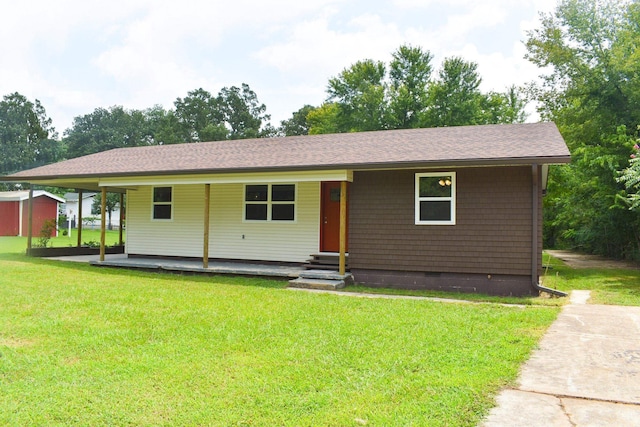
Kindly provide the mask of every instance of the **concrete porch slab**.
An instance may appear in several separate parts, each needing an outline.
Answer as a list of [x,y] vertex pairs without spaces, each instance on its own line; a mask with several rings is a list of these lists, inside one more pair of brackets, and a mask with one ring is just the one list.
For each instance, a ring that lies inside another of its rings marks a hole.
[[79,256],[46,258],[63,261],[84,262],[92,265],[104,267],[126,268],[164,271],[215,274],[241,275],[292,279],[298,277],[305,270],[302,266],[290,265],[264,264],[210,260],[208,268],[204,269],[200,260],[184,260],[153,258],[129,258],[125,255],[116,255],[106,256],[103,262],[99,262],[99,256],[90,255],[88,256]]

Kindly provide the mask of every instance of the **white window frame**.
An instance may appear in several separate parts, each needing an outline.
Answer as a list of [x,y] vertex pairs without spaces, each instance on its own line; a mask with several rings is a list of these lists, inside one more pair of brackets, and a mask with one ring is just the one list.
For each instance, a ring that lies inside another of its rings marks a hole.
[[[296,183],[286,182],[277,182],[275,183],[258,183],[244,184],[243,201],[242,218],[243,222],[252,223],[274,223],[291,224],[297,222],[298,186]],[[272,189],[275,184],[275,186],[282,185],[294,185],[294,201],[272,201]],[[293,205],[294,213],[293,220],[272,220],[272,205],[284,205]],[[246,205],[256,204],[260,205],[265,204],[267,207],[267,219],[265,220],[246,219]],[[250,186],[267,186],[267,201],[246,201],[247,189]]]
[[[152,221],[167,222],[173,221],[174,217],[174,211],[175,191],[174,186],[166,185],[159,185],[157,186],[152,186],[151,191],[151,210],[150,215]],[[155,188],[171,188],[171,202],[156,202],[154,198]],[[154,218],[155,208],[156,205],[170,206],[171,210],[170,218]]]
[[[456,172],[429,172],[427,173],[415,173],[415,225],[456,225]],[[451,176],[451,195],[448,197],[420,197],[420,178],[425,177],[442,177],[445,176]],[[450,207],[451,211],[450,216],[450,220],[420,220],[420,203],[427,201],[450,201]]]

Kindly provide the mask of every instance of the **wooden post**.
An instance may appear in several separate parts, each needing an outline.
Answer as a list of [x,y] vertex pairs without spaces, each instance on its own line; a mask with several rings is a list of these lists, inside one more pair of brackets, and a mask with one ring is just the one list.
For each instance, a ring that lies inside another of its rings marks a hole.
[[82,241],[82,219],[83,211],[82,207],[83,203],[83,191],[80,189],[77,190],[78,194],[78,211],[77,216],[78,214],[77,229],[77,247],[81,247]]
[[[33,196],[34,186],[30,185],[29,193],[28,206],[28,214],[27,235],[28,239],[27,240],[27,253],[30,254],[32,248],[33,226]],[[19,231],[22,233],[22,230]]]
[[122,246],[123,244],[123,234],[124,212],[124,207],[123,209],[124,201],[124,194],[120,192],[119,209],[120,214],[119,217],[119,245]]
[[339,237],[339,275],[345,275],[346,271],[346,243],[347,237],[346,233],[347,225],[347,181],[341,181],[340,200],[340,214]]
[[102,187],[101,196],[101,222],[100,245],[100,262],[103,262],[105,259],[105,234],[106,212],[106,198],[107,194],[106,187]]
[[205,184],[204,205],[204,215],[203,252],[203,268],[208,269],[209,249],[209,236],[210,214],[210,184]]

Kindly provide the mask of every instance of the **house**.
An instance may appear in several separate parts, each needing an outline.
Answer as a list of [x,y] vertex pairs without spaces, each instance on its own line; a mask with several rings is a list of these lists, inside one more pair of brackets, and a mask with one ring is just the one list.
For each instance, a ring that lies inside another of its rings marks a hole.
[[[72,222],[72,227],[77,227],[78,217],[81,211],[83,218],[92,217],[96,217],[92,213],[92,208],[96,195],[100,196],[95,192],[86,192],[78,193],[68,192],[70,193],[65,193],[64,198],[66,202],[63,206],[64,213]],[[114,227],[119,227],[120,209],[121,208],[117,207],[111,213],[111,225]],[[82,196],[82,211],[79,210],[79,197]],[[83,224],[84,228],[88,225],[92,227],[94,226],[99,227],[99,224],[92,224]]]
[[542,231],[542,197],[547,181],[548,165],[570,162],[569,150],[554,123],[538,123],[399,130],[123,148],[89,155],[21,172],[0,179],[97,191],[126,192],[127,208],[126,254],[130,257],[181,257],[201,259],[206,268],[209,258],[268,262],[305,263],[311,255],[337,258],[339,273],[344,273],[347,262],[354,281],[372,286],[436,289],[514,295],[534,294],[541,273]]
[[[28,232],[28,216],[29,190],[24,191],[14,191],[0,192],[0,236],[27,236]],[[32,229],[34,235],[39,235],[44,225],[45,221],[50,220],[58,221],[58,205],[65,202],[64,199],[45,191],[34,191],[33,198],[33,218]],[[57,228],[52,236],[57,236]]]

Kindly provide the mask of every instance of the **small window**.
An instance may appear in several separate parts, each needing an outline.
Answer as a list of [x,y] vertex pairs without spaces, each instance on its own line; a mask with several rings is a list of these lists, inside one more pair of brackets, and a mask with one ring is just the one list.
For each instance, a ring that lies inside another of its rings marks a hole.
[[261,185],[245,185],[245,196],[244,219],[247,221],[295,221],[295,201],[296,191],[295,184],[263,184]]
[[173,205],[172,200],[172,187],[153,187],[153,204],[152,218],[155,220],[172,220],[172,210]]
[[421,225],[455,225],[455,172],[448,173],[428,173],[416,174],[415,189],[415,223]]

